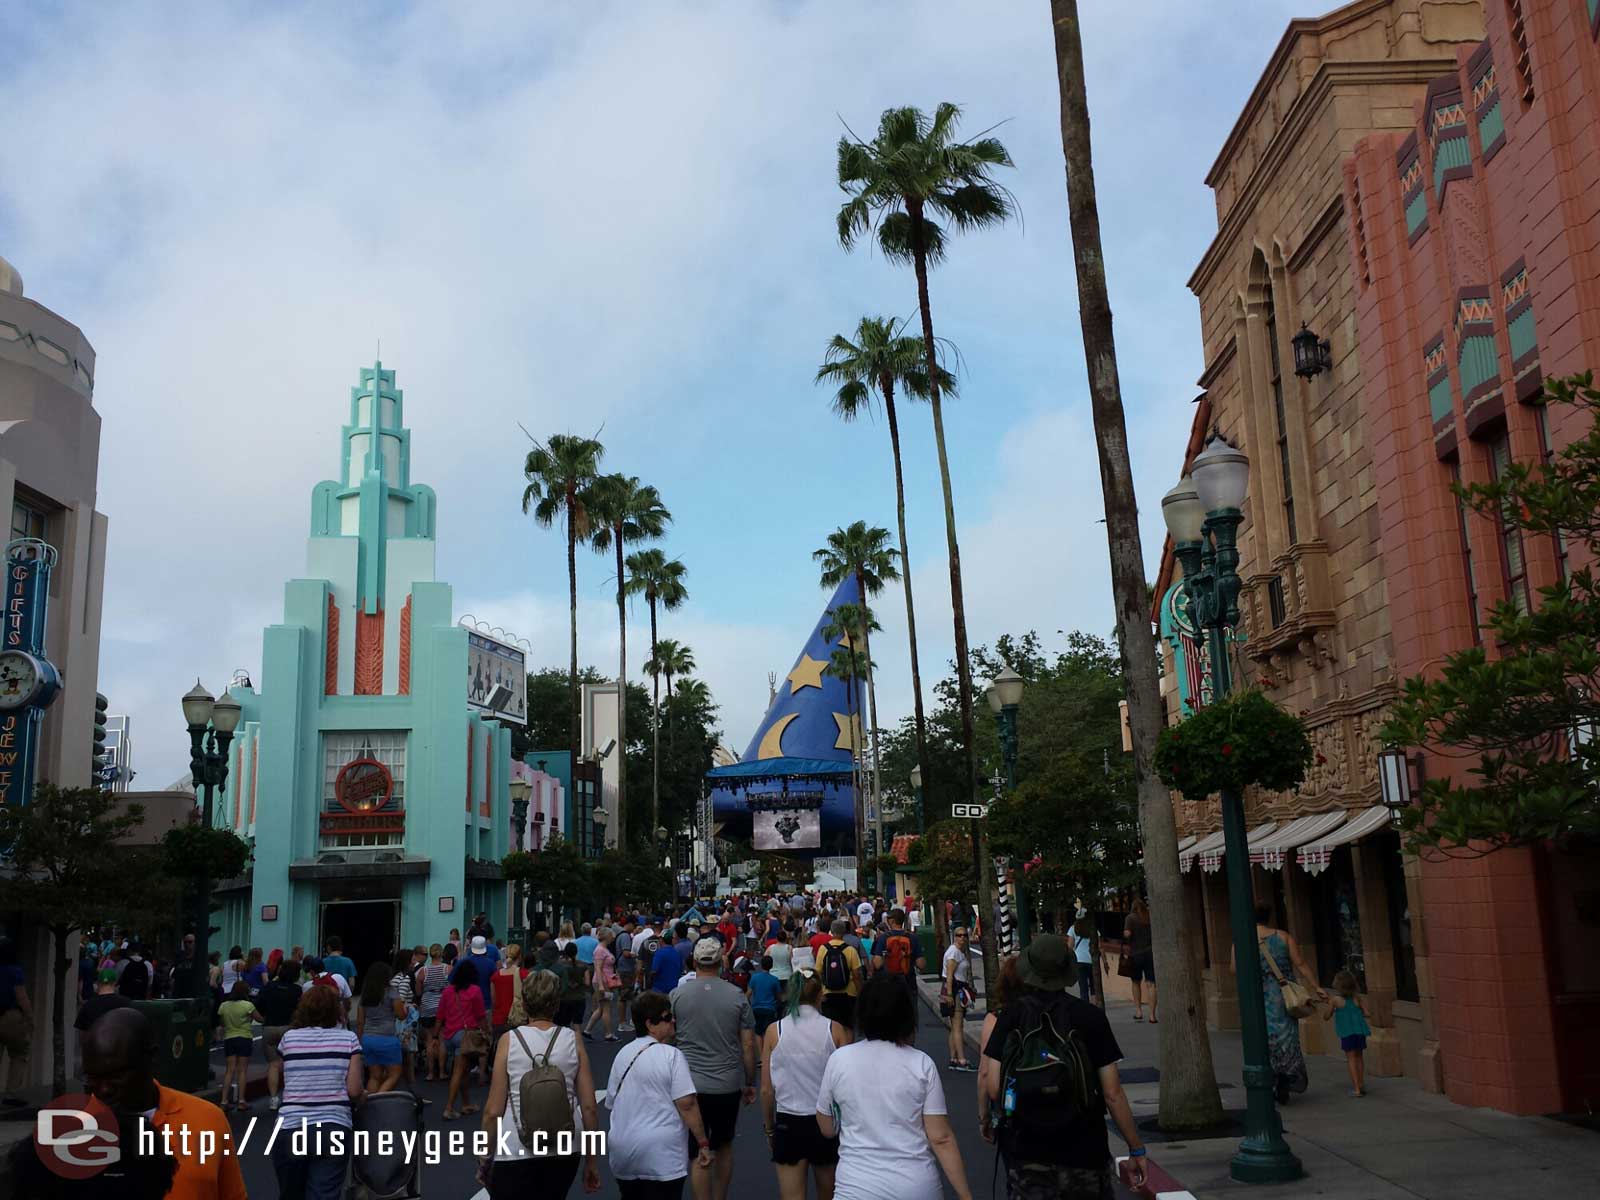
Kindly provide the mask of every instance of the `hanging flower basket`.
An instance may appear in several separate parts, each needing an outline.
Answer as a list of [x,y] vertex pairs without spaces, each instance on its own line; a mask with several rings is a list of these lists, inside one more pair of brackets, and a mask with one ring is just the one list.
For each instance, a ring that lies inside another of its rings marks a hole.
[[165,869],[171,875],[186,879],[226,880],[241,876],[250,860],[250,845],[229,830],[192,823],[175,827],[163,835],[162,844]]
[[1204,708],[1176,726],[1161,730],[1153,764],[1161,781],[1191,800],[1201,800],[1226,788],[1241,791],[1252,783],[1268,791],[1281,791],[1299,787],[1313,758],[1312,745],[1301,720],[1255,690],[1244,690]]

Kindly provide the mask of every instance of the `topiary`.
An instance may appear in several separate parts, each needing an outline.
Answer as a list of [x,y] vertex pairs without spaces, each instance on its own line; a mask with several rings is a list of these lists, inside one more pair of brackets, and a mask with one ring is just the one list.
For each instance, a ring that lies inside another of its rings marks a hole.
[[1161,781],[1191,800],[1201,800],[1226,788],[1239,791],[1252,784],[1272,792],[1298,787],[1313,759],[1313,748],[1302,721],[1256,690],[1241,690],[1200,710],[1176,726],[1161,730],[1153,763]]

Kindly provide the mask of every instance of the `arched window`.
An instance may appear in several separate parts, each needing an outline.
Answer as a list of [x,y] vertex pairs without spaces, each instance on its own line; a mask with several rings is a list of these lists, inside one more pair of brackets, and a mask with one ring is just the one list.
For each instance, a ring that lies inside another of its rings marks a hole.
[[1275,422],[1274,429],[1282,483],[1282,497],[1288,540],[1291,546],[1298,541],[1287,423],[1285,409],[1284,384],[1279,348],[1279,341],[1271,283],[1264,284],[1264,303],[1263,310],[1269,357],[1269,382]]

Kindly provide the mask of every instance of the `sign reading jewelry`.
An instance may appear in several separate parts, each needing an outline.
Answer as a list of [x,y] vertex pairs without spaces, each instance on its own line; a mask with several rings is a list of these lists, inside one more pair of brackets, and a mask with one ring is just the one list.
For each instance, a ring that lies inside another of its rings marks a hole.
[[25,804],[31,799],[38,728],[44,712],[60,690],[60,675],[45,657],[44,635],[47,612],[49,575],[56,560],[56,549],[37,539],[18,539],[8,544],[5,569],[6,595],[3,647],[0,651],[0,804]]

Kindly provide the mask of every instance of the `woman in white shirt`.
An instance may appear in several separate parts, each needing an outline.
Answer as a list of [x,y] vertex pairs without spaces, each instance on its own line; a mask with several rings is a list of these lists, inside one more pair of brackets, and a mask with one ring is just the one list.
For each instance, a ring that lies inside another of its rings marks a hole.
[[572,923],[568,921],[561,924],[558,935],[553,941],[558,951],[564,950],[566,946],[575,940],[575,931]]
[[639,1036],[622,1048],[612,1063],[605,1103],[611,1114],[607,1146],[609,1166],[618,1183],[621,1200],[651,1200],[664,1194],[679,1195],[689,1171],[682,1131],[686,1128],[698,1146],[697,1164],[706,1169],[713,1165],[714,1155],[707,1138],[687,1060],[676,1046],[668,1044],[675,1034],[675,1019],[668,996],[649,990],[633,1002],[632,1015]]
[[765,1129],[778,1177],[780,1200],[805,1200],[808,1168],[815,1175],[817,1200],[832,1200],[839,1150],[837,1137],[823,1137],[817,1125],[816,1102],[826,1065],[835,1048],[848,1045],[852,1037],[842,1024],[821,1015],[816,1007],[822,995],[822,981],[812,969],[798,971],[786,1014],[767,1028],[762,1041],[762,1076],[761,1099]]
[[857,1000],[857,1028],[862,1040],[834,1051],[828,1059],[816,1103],[817,1124],[822,1137],[840,1137],[840,1154],[833,1200],[941,1200],[940,1167],[958,1200],[972,1200],[962,1158],[949,1122],[944,1092],[934,1062],[913,1045],[917,1029],[916,999],[901,981],[881,972],[867,981]]
[[549,971],[531,973],[522,986],[523,1004],[529,1018],[526,1025],[505,1031],[496,1048],[489,1093],[483,1112],[482,1126],[499,1156],[481,1166],[491,1200],[537,1196],[565,1197],[582,1163],[586,1191],[599,1190],[598,1160],[593,1155],[559,1154],[556,1146],[524,1146],[519,1131],[521,1078],[535,1063],[559,1066],[565,1078],[569,1105],[573,1109],[575,1134],[599,1128],[598,1108],[588,1059],[582,1042],[571,1028],[556,1024],[563,993],[561,981]]

